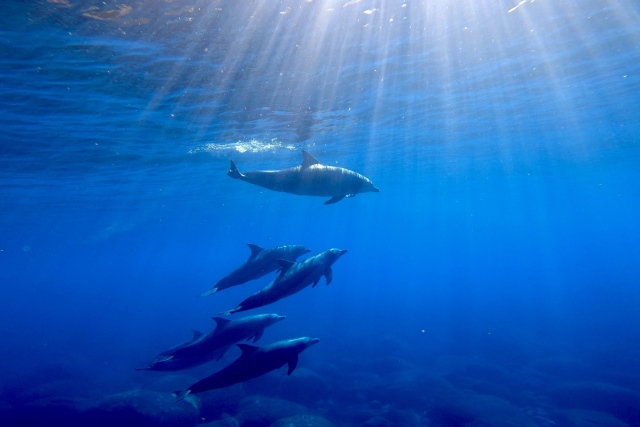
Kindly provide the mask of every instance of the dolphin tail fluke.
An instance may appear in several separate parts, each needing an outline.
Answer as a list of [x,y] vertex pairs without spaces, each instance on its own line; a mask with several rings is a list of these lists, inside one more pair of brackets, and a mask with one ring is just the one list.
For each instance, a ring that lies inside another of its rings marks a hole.
[[199,295],[201,297],[206,297],[211,295],[217,292],[218,290],[217,288],[213,288]]
[[227,173],[228,176],[234,179],[239,179],[243,176],[239,171],[236,166],[232,159],[230,162],[230,167]]
[[175,397],[176,398],[175,401],[176,402],[180,401],[186,398],[191,392],[191,390],[186,390],[184,391],[176,391],[172,393]]

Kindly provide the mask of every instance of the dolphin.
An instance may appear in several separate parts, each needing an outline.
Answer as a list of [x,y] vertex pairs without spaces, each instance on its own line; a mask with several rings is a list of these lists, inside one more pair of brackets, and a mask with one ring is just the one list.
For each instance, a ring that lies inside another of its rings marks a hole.
[[212,318],[216,323],[216,328],[210,333],[205,335],[195,330],[192,340],[178,345],[164,352],[160,353],[148,367],[138,368],[136,370],[173,371],[194,367],[213,360],[219,360],[231,346],[244,340],[252,340],[256,343],[262,336],[266,327],[286,318],[276,314],[263,314],[249,316],[233,320],[217,317]]
[[236,269],[218,281],[212,289],[201,294],[200,296],[204,297],[225,289],[245,283],[249,281],[257,279],[273,271],[277,270],[280,266],[277,260],[282,259],[294,261],[300,256],[311,251],[301,245],[287,245],[266,249],[254,244],[248,244],[251,254],[247,260]]
[[210,390],[222,388],[260,376],[288,364],[288,376],[294,371],[297,365],[299,354],[307,348],[320,341],[316,338],[302,337],[279,341],[264,347],[258,347],[246,344],[237,344],[242,351],[241,356],[225,368],[189,386],[186,390],[176,393],[176,401],[182,400],[188,395]]
[[243,301],[236,307],[226,312],[220,313],[223,315],[229,315],[236,312],[249,310],[267,305],[294,294],[300,291],[309,285],[315,286],[324,275],[328,286],[332,280],[332,271],[331,266],[348,250],[332,248],[298,263],[284,260],[280,260],[281,268],[279,276],[274,279],[271,283],[261,290],[250,296]]
[[234,179],[237,179],[272,190],[300,195],[331,197],[324,204],[331,204],[336,203],[346,197],[354,197],[357,193],[374,192],[381,191],[366,177],[353,171],[339,167],[323,165],[310,154],[303,150],[303,159],[302,164],[291,168],[272,171],[257,171],[240,173],[232,159],[227,175]]

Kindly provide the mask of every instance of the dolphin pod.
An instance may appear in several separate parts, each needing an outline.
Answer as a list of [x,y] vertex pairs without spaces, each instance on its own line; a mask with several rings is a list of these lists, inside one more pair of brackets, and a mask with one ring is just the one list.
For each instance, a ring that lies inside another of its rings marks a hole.
[[289,245],[279,246],[275,248],[266,249],[254,244],[248,244],[251,254],[247,260],[236,269],[218,281],[212,289],[201,294],[202,297],[207,296],[219,291],[257,279],[273,271],[277,270],[280,266],[278,262],[279,259],[294,261],[300,256],[311,251],[301,245]]
[[332,280],[332,271],[331,266],[348,250],[332,248],[298,263],[290,261],[280,260],[281,266],[280,274],[271,283],[261,290],[245,299],[236,307],[226,312],[220,313],[222,315],[229,315],[234,313],[264,306],[275,302],[300,291],[309,285],[315,286],[324,275],[328,286]]
[[[265,374],[288,364],[289,376],[295,369],[301,352],[320,341],[316,338],[304,337],[283,340],[261,347],[239,343],[245,340],[258,341],[264,333],[264,329],[285,318],[276,314],[260,314],[232,320],[213,316],[217,328],[206,335],[194,330],[192,340],[179,344],[159,354],[149,366],[139,370],[172,371],[197,366],[212,360],[219,360],[235,343],[241,351],[241,355],[229,365],[193,384],[182,391],[175,392],[177,402],[189,395],[230,386]],[[310,285],[315,287],[324,275],[327,286],[333,279],[332,265],[348,250],[332,248],[297,263],[297,258],[311,251],[300,245],[286,245],[268,249],[249,243],[251,254],[247,260],[216,283],[212,289],[201,294],[205,296],[260,278],[271,272],[279,270],[278,276],[263,289],[246,298],[234,308],[220,314],[227,315],[265,306],[297,293]],[[302,151],[303,160],[300,165],[286,169],[270,171],[257,171],[241,173],[231,160],[228,176],[275,191],[301,195],[330,197],[324,204],[332,204],[360,193],[380,191],[367,177],[345,168],[323,165],[306,151]]]
[[360,193],[380,191],[368,178],[351,170],[339,167],[323,165],[309,153],[303,150],[303,160],[300,165],[287,169],[268,171],[257,171],[241,173],[231,159],[228,174],[232,179],[237,179],[275,191],[301,195],[331,197],[324,204],[331,204],[336,203],[346,197],[352,197]]
[[216,327],[213,331],[205,335],[195,330],[192,340],[185,342],[160,353],[148,367],[138,368],[138,370],[173,371],[189,368],[203,364],[212,360],[220,360],[227,350],[235,344],[245,340],[258,341],[262,336],[266,328],[286,318],[276,314],[260,314],[233,320],[217,317],[212,318],[216,323]]
[[225,368],[193,384],[183,391],[176,393],[176,401],[182,400],[188,395],[210,390],[222,388],[260,376],[288,364],[288,376],[294,371],[297,365],[299,354],[307,348],[320,341],[316,338],[302,337],[275,342],[262,348],[244,344],[237,344],[242,351],[241,356]]

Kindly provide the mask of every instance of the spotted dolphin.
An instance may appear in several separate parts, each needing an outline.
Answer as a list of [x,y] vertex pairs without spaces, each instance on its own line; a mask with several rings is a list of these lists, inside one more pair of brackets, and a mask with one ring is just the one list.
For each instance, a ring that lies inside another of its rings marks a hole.
[[223,315],[229,315],[236,312],[244,311],[268,305],[300,291],[309,285],[315,286],[324,275],[328,286],[332,280],[332,265],[348,250],[332,248],[298,263],[284,260],[280,260],[281,266],[280,274],[266,287],[245,299],[236,307],[226,312],[220,313]]
[[183,391],[176,393],[176,401],[182,400],[188,395],[226,387],[260,376],[288,364],[288,376],[294,371],[297,365],[299,354],[310,346],[320,341],[316,338],[301,337],[297,338],[279,341],[264,347],[260,347],[244,344],[237,344],[242,351],[241,356],[225,368],[193,384]]
[[340,167],[323,165],[310,154],[303,150],[303,159],[302,164],[291,168],[269,171],[257,171],[240,173],[232,159],[228,173],[231,178],[237,179],[272,190],[299,195],[330,197],[324,204],[331,204],[336,203],[346,197],[353,197],[359,193],[380,191],[368,178],[356,172]]
[[144,368],[137,368],[137,370],[172,371],[190,368],[214,360],[220,360],[227,350],[235,344],[245,340],[256,342],[261,338],[266,328],[286,318],[276,314],[259,314],[231,320],[219,317],[212,318],[216,323],[216,328],[206,335],[194,330],[193,340],[181,344],[159,354],[149,366]]
[[282,259],[294,261],[300,256],[311,251],[301,245],[285,245],[266,249],[254,244],[248,244],[251,253],[248,259],[236,269],[218,281],[212,289],[201,294],[200,296],[204,297],[225,289],[245,283],[249,281],[257,279],[273,271],[277,270],[280,266],[277,260]]

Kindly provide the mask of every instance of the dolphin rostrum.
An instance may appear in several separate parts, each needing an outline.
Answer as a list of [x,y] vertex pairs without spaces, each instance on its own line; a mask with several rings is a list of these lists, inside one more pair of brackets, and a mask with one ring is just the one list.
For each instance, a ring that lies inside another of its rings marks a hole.
[[181,344],[159,354],[149,366],[137,370],[174,371],[194,367],[213,360],[219,360],[231,346],[244,340],[252,340],[256,343],[263,335],[264,329],[286,317],[275,314],[260,314],[232,320],[219,317],[212,317],[217,326],[213,331],[205,335],[194,330],[193,340]]
[[202,297],[210,295],[216,292],[254,280],[280,268],[280,265],[277,260],[282,259],[294,261],[300,256],[311,251],[301,245],[285,245],[266,249],[254,244],[248,244],[251,254],[247,260],[236,269],[218,281],[212,289],[201,294]]
[[309,285],[315,286],[324,275],[328,286],[332,279],[332,271],[331,266],[348,251],[334,248],[316,255],[298,263],[290,261],[280,260],[281,268],[280,274],[271,283],[261,290],[250,296],[243,301],[236,307],[226,312],[220,313],[223,315],[229,315],[236,312],[249,310],[270,304],[300,291]]
[[176,401],[182,400],[188,395],[210,390],[222,388],[260,376],[288,364],[288,376],[294,371],[297,365],[299,354],[307,348],[320,341],[316,338],[301,337],[276,342],[264,347],[260,347],[244,344],[237,344],[243,352],[241,356],[225,368],[189,386],[186,390],[176,393]]
[[330,197],[324,204],[332,204],[338,202],[346,197],[352,197],[359,193],[370,192],[379,192],[378,188],[366,177],[353,171],[340,167],[323,165],[310,154],[303,150],[303,159],[302,164],[291,168],[271,171],[257,171],[240,173],[233,161],[230,162],[230,167],[227,174],[232,178],[237,179],[272,190],[299,195],[304,195]]

